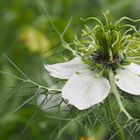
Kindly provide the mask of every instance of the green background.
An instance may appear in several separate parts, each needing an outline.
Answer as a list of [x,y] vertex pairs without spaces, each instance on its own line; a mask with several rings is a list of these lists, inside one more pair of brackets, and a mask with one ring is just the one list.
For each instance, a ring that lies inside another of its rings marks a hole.
[[[71,42],[74,38],[74,34],[79,34],[81,31],[81,27],[82,23],[80,19],[81,17],[85,18],[93,16],[102,18],[100,13],[110,10],[110,17],[114,20],[116,20],[123,16],[128,16],[132,18],[140,18],[140,0],[67,0],[1,0],[0,3],[0,140],[52,140],[58,137],[61,140],[73,140],[74,138],[77,140],[83,135],[81,128],[73,123],[70,124],[68,128],[64,131],[60,137],[58,133],[68,122],[62,121],[58,119],[54,119],[45,116],[46,113],[42,112],[36,105],[34,100],[26,104],[17,110],[15,111],[20,105],[34,94],[37,90],[30,84],[24,83],[10,76],[9,73],[24,78],[11,63],[6,58],[6,56],[12,60],[26,75],[36,82],[46,86],[50,83],[43,77],[46,73],[43,66],[46,63],[55,63],[68,59],[64,57],[65,53],[70,56],[69,52],[65,51],[60,43],[60,39],[54,30],[44,9],[48,9],[47,10],[57,29],[62,33],[70,18],[74,17],[69,28],[64,37],[67,42]],[[97,132],[99,136],[104,136],[105,132],[104,128],[100,128]],[[130,112],[139,117],[140,113],[138,114],[136,109],[136,110]],[[52,113],[48,113],[58,117],[59,115],[56,111]],[[138,133],[135,139],[140,136]]]

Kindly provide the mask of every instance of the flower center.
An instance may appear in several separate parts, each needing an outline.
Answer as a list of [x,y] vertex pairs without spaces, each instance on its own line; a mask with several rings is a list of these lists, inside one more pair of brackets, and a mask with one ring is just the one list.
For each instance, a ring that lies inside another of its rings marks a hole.
[[[129,56],[134,55],[138,56],[137,52],[138,48],[136,47],[135,47],[134,43],[138,42],[139,44],[139,41],[137,41],[138,36],[140,35],[134,27],[128,24],[120,24],[121,19],[113,24],[111,24],[113,23],[108,21],[107,17],[105,17],[106,23],[107,24],[104,24],[97,19],[95,18],[88,18],[90,19],[97,20],[95,21],[99,23],[93,27],[92,28],[92,24],[88,25],[89,26],[85,25],[85,29],[82,30],[82,33],[80,38],[79,39],[76,35],[75,37],[74,44],[76,48],[75,48],[79,53],[81,57],[83,62],[91,66],[92,69],[98,69],[102,71],[106,70],[111,69],[114,71],[122,65],[128,65],[129,62],[130,64],[129,57]],[[130,32],[130,31],[134,31],[135,32]]]
[[103,53],[95,51],[91,56],[90,59],[91,57],[91,61],[92,60],[96,63],[100,65],[105,66],[107,68],[111,68],[114,72],[115,70],[118,66],[118,65],[123,63],[125,61],[122,59],[120,59],[118,54],[115,54],[111,57],[113,58],[110,58],[109,53]]

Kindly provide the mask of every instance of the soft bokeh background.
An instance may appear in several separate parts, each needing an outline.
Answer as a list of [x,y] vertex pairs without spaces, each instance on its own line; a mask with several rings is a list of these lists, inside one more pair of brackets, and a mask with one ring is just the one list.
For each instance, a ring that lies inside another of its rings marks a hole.
[[[10,58],[24,73],[34,81],[44,85],[48,85],[52,82],[47,82],[47,75],[44,69],[43,64],[48,63],[53,63],[68,59],[64,56],[66,52],[68,57],[70,56],[69,52],[65,51],[60,43],[60,39],[54,30],[44,9],[46,9],[54,22],[57,29],[61,32],[63,31],[69,19],[73,16],[73,20],[64,37],[67,42],[72,42],[74,35],[80,33],[81,22],[80,19],[81,17],[85,18],[91,16],[101,17],[101,13],[108,9],[110,11],[110,15],[113,19],[117,19],[123,16],[128,16],[132,18],[140,18],[140,0],[120,0],[122,1],[114,0],[43,0],[1,0],[0,3],[0,140],[52,140],[60,135],[56,133],[62,128],[61,125],[66,123],[65,121],[61,121],[57,119],[53,119],[45,116],[46,113],[42,112],[35,104],[35,100],[24,105],[17,110],[16,109],[36,92],[36,88],[29,84],[24,83],[10,76],[9,73],[13,74],[17,76],[24,77],[17,70],[6,58],[6,56]],[[81,128],[72,123],[63,133],[59,140],[72,140],[74,139],[79,140],[81,136],[85,135],[80,131]],[[97,135],[104,136],[105,132],[104,128],[100,128],[99,131],[97,128]],[[80,140],[85,140],[82,136]],[[57,113],[53,112],[56,117]],[[75,131],[77,132],[77,136],[75,135]],[[92,132],[88,135],[92,136]],[[92,138],[86,138],[90,140]],[[132,112],[135,114],[137,112]],[[57,130],[55,131],[56,126]]]

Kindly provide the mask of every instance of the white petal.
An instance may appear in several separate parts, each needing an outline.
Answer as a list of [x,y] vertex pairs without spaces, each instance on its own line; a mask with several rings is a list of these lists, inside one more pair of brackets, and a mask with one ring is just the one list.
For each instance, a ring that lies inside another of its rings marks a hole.
[[87,70],[80,74],[73,74],[73,75],[68,81],[64,87],[62,91],[62,96],[63,98],[68,100],[69,104],[71,104],[73,105],[80,110],[86,109],[98,103],[103,101],[107,96],[108,95],[110,90],[110,86],[108,80],[103,77],[95,77],[95,73],[89,70]]
[[41,107],[42,110],[47,111],[50,109],[54,109],[59,103],[61,101],[57,99],[61,96],[59,94],[53,95],[47,94],[49,95],[41,94],[37,96],[37,105]]
[[126,69],[127,69],[132,72],[138,75],[140,75],[140,65],[133,63],[131,63],[131,64],[124,67]]
[[62,110],[68,110],[68,109],[67,105],[63,102],[62,103],[61,96],[60,94],[52,94],[54,95],[50,94],[46,95],[45,94],[41,94],[37,96],[36,100],[37,104],[42,110],[46,112]]
[[133,73],[128,70],[124,69],[120,70],[118,70],[117,75],[115,77],[115,81],[118,87],[122,90],[131,94],[138,95],[140,95],[140,77]]
[[82,62],[80,57],[76,57],[70,61],[62,63],[59,63],[51,65],[45,65],[45,67],[48,71],[51,76],[62,79],[69,79],[69,78],[72,74],[78,70],[87,68],[89,66],[87,65]]

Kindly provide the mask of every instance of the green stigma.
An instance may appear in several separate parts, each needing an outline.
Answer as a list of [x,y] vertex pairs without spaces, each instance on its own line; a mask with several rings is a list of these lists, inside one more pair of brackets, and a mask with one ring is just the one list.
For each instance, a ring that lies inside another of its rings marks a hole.
[[[120,19],[114,23],[110,22],[109,18],[108,17],[108,12],[104,13],[103,14],[105,20],[105,23],[101,22],[98,18],[92,17],[85,19],[86,20],[82,19],[85,23],[92,20],[96,21],[98,23],[93,27],[91,26],[93,26],[90,21],[90,25],[85,24],[85,26],[83,30],[82,28],[82,33],[80,37],[75,36],[74,45],[76,46],[75,50],[76,49],[84,62],[92,67],[95,67],[99,69],[111,69],[114,71],[119,67],[122,65],[126,65],[130,63],[130,59],[128,59],[130,55],[130,54],[134,56],[136,55],[137,51],[133,51],[134,49],[132,46],[135,46],[135,49],[140,45],[140,40],[138,40],[140,34],[134,26],[130,24],[123,23],[124,21],[139,22],[140,22],[140,20],[134,20],[127,17],[124,17]],[[139,45],[135,45],[136,43],[135,44],[136,41]]]

